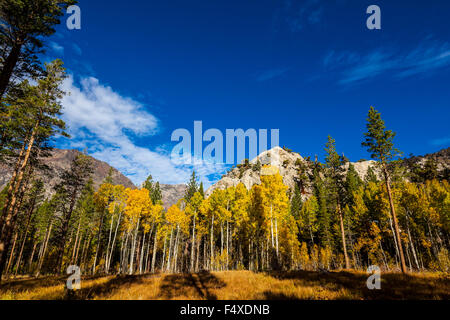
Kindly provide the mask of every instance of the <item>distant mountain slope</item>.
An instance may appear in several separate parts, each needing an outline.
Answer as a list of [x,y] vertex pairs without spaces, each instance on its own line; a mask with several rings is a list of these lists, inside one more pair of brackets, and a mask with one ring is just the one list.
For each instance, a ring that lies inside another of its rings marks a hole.
[[184,197],[187,186],[183,184],[172,185],[164,184],[160,184],[161,191],[163,204],[164,204],[164,208],[167,209],[171,206],[177,203],[180,199]]
[[405,163],[409,165],[416,164],[423,164],[426,160],[431,159],[436,161],[438,168],[439,172],[446,169],[450,169],[450,146],[449,148],[443,149],[437,152],[429,154],[427,154],[424,156],[412,156],[406,159],[405,158]]
[[[59,181],[59,177],[62,172],[70,167],[72,161],[80,152],[77,150],[64,150],[55,148],[51,153],[51,156],[45,159],[45,164],[49,167],[50,171],[44,173],[39,171],[38,174],[44,181],[46,190],[46,195],[49,196],[54,193],[54,187]],[[136,188],[132,181],[116,169],[107,164],[107,163],[91,157],[93,165],[93,173],[92,177],[94,182],[94,186],[96,190],[108,175],[111,168],[112,170],[112,178],[114,184],[120,184],[128,188]],[[160,184],[163,203],[166,209],[175,203],[184,196],[186,188],[184,184],[174,185]],[[4,188],[11,178],[13,169],[11,165],[0,163],[0,190]]]
[[[53,187],[60,181],[59,177],[63,171],[69,168],[72,161],[81,151],[75,150],[69,150],[55,149],[51,151],[51,156],[45,159],[45,164],[51,169],[47,172],[38,172],[45,184],[46,192],[47,196],[54,193]],[[112,179],[115,184],[120,184],[130,188],[137,188],[129,179],[116,169],[112,167],[105,162],[96,159],[91,156],[93,167],[93,173],[92,178],[94,183],[94,187],[97,189],[108,175],[111,168],[112,170]],[[13,167],[0,162],[0,188],[3,188],[9,181],[11,178]]]
[[[283,179],[284,185],[285,183],[292,191],[299,180],[298,170],[300,165],[306,165],[309,163],[299,153],[288,151],[280,147],[276,147],[260,154],[257,158],[233,168],[229,171],[217,182],[206,191],[207,197],[216,189],[223,189],[243,183],[248,190],[255,184],[260,184],[260,171],[256,169],[258,158],[263,164],[268,162],[269,159],[274,158],[271,162],[279,171]],[[450,147],[438,152],[424,156],[416,156],[404,160],[406,164],[415,163],[422,165],[426,159],[435,159],[438,164],[438,170],[441,171],[450,168]],[[363,160],[356,162],[351,162],[362,180],[366,175],[369,167],[373,167],[374,171],[378,170],[374,167],[377,162],[370,160]],[[306,185],[305,192],[307,194],[311,192]],[[345,167],[348,168],[348,162]]]
[[[307,165],[308,161],[303,158],[299,153],[288,151],[279,147],[275,147],[262,153],[252,160],[247,165],[242,164],[232,169],[205,192],[208,197],[215,189],[223,189],[243,183],[248,190],[255,184],[260,184],[261,182],[260,178],[261,172],[256,169],[258,160],[263,164],[270,162],[273,166],[277,167],[283,179],[284,185],[285,183],[292,191],[299,180],[298,168],[299,170],[299,165]],[[359,175],[363,178],[366,174],[369,167],[374,165],[375,161],[362,161],[353,164]],[[305,192],[309,193],[312,191],[306,188]]]

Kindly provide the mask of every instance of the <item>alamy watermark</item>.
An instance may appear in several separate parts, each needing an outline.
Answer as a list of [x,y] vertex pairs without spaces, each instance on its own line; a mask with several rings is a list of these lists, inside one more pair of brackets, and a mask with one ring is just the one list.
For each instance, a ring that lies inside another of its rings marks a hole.
[[[260,154],[268,150],[270,133],[270,149],[279,146],[279,129],[248,129],[244,131],[243,129],[226,129],[224,134],[218,129],[212,128],[203,132],[203,121],[194,121],[193,138],[189,130],[180,128],[175,130],[171,136],[171,142],[180,142],[172,149],[171,158],[174,163],[181,165],[192,165],[199,164],[203,162],[221,164],[233,164],[245,158],[254,159]],[[260,159],[261,164],[269,164],[276,165],[279,156],[277,152],[273,152]],[[203,142],[208,142],[205,146]]]
[[73,5],[68,7],[66,12],[70,15],[67,19],[66,21],[66,25],[69,30],[80,30],[81,28],[81,11],[80,7],[76,5]]
[[79,267],[75,265],[70,265],[67,269],[67,274],[70,275],[66,282],[66,288],[69,290],[77,290],[81,289],[81,271]]
[[[367,8],[366,13],[371,15],[367,18],[366,25],[369,30],[381,30],[381,8],[377,5],[371,5]],[[81,30],[81,8],[77,5],[72,5],[67,8],[67,14],[71,16],[69,16],[66,21],[66,25],[69,30]]]
[[375,265],[368,266],[367,273],[371,274],[368,278],[366,282],[367,288],[370,290],[380,290],[381,288],[381,271],[380,267]]
[[367,14],[371,14],[368,18],[366,22],[366,25],[369,30],[375,30],[373,29],[380,30],[381,28],[381,10],[379,6],[375,5],[371,5],[367,8],[366,12]]

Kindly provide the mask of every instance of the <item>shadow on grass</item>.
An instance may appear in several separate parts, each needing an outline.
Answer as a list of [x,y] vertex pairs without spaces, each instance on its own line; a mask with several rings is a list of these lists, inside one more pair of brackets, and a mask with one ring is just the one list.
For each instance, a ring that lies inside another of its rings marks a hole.
[[165,276],[160,286],[160,292],[159,294],[162,299],[172,299],[178,297],[191,297],[191,291],[194,291],[195,295],[194,299],[217,300],[217,296],[211,292],[211,289],[218,289],[227,286],[224,282],[209,272],[203,272],[195,274],[190,273],[186,274],[174,274]]
[[146,274],[144,275],[118,275],[104,283],[97,284],[84,288],[83,287],[75,292],[71,299],[86,300],[97,298],[101,298],[107,296],[113,295],[117,292],[124,290],[126,290],[126,287],[133,284],[138,284],[142,283],[144,279],[151,277],[159,276],[154,274],[150,275]]
[[[58,276],[54,275],[50,275],[48,276],[42,276],[37,278],[33,277],[3,281],[0,285],[0,294],[8,292],[13,292],[16,294],[27,292],[32,292],[39,289],[52,287],[65,286],[68,276],[62,275]],[[105,277],[104,275],[97,275],[93,276],[83,276],[82,281],[94,280]],[[50,299],[54,298],[53,293],[48,296],[44,295],[36,297],[39,299]],[[61,295],[58,299],[63,299],[65,295]]]
[[278,292],[277,293],[270,291],[264,291],[263,294],[264,300],[298,300],[298,298],[294,296],[290,295],[288,295]]
[[29,278],[13,280],[9,280],[3,281],[0,285],[0,293],[9,291],[13,291],[19,293],[26,291],[30,291],[37,288],[48,287],[55,286],[63,284],[67,277],[44,276],[46,277],[33,278]]
[[[296,285],[309,286],[320,286],[336,292],[342,289],[346,289],[352,294],[363,299],[371,300],[376,299],[386,300],[399,299],[417,300],[438,299],[442,299],[446,300],[450,299],[450,277],[446,276],[436,277],[429,277],[411,274],[406,275],[395,273],[391,273],[381,274],[381,290],[368,290],[366,282],[369,275],[344,271],[332,272],[293,271],[291,272],[269,272],[268,275],[280,280],[293,280]],[[268,291],[264,293],[267,299],[284,300],[289,300],[294,298],[280,294]]]

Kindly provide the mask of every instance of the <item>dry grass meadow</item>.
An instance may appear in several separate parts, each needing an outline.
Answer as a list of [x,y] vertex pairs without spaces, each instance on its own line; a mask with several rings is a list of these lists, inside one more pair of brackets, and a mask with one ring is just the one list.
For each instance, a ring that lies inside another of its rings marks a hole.
[[[425,299],[450,300],[450,276],[446,274],[428,273],[403,275],[396,273],[388,273],[382,274],[382,285],[381,290],[368,290],[366,286],[367,273],[340,271],[326,273],[302,271],[278,273],[256,273],[248,271],[230,271],[228,272],[206,272],[194,274],[158,274],[134,276],[120,276],[86,277],[82,279],[82,289],[77,291],[73,299],[99,300],[262,300],[310,299],[315,300],[330,300],[351,299],[355,300],[392,299]],[[5,281],[0,285],[0,300],[56,300],[67,299],[64,288],[65,278],[61,277],[43,277],[38,279],[28,278]]]

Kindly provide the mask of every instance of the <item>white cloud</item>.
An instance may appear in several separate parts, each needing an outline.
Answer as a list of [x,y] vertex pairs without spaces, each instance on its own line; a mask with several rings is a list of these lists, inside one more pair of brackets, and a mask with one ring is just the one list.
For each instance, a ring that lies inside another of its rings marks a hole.
[[51,41],[49,43],[50,47],[56,54],[60,55],[64,54],[64,47],[55,42]]
[[395,78],[404,78],[419,74],[424,75],[430,74],[446,67],[450,67],[450,43],[446,42],[431,41],[428,39],[418,46],[408,52],[399,52],[393,48],[387,49],[379,49],[364,55],[353,52],[341,52],[337,53],[332,51],[325,56],[323,62],[324,66],[328,71],[332,70],[340,73],[339,84],[347,84],[354,83],[374,78],[382,74],[388,73]]
[[[179,165],[171,161],[170,154],[157,146],[152,149],[137,145],[133,140],[137,137],[147,137],[158,133],[159,122],[155,116],[148,112],[142,104],[130,98],[121,96],[110,87],[101,84],[98,79],[91,77],[82,79],[79,86],[75,83],[72,75],[63,83],[63,89],[70,94],[63,98],[63,117],[69,128],[69,132],[73,138],[68,141],[66,147],[75,148],[87,148],[90,155],[111,165],[119,170],[131,179],[135,184],[140,185],[149,174],[162,183],[174,184],[187,182],[194,166],[188,165]],[[225,170],[224,166],[202,162],[194,167],[205,186],[211,185],[215,176]]]

